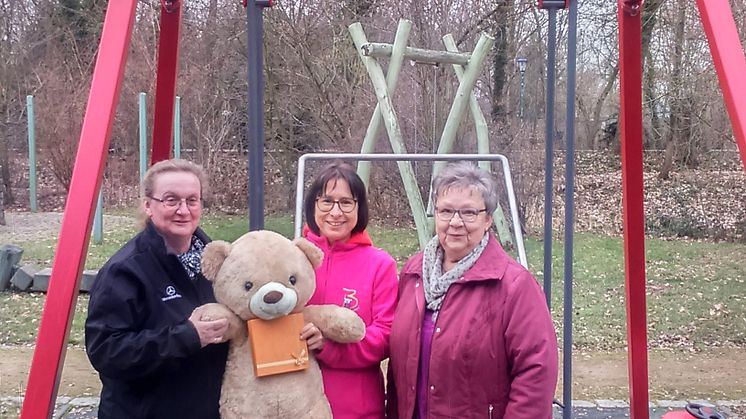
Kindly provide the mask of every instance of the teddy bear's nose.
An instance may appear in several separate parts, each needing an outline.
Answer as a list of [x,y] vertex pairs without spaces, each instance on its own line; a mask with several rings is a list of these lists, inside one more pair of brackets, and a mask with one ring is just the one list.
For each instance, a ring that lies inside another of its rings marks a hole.
[[283,294],[278,291],[272,291],[268,293],[263,297],[263,301],[268,304],[274,304],[281,300],[283,296]]

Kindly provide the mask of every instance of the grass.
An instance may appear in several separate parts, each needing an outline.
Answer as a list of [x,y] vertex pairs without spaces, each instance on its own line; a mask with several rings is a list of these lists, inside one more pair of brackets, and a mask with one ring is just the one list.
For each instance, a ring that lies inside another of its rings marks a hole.
[[[675,240],[648,239],[645,244],[647,263],[647,303],[650,347],[695,351],[714,346],[746,346],[746,266],[743,262],[746,245]],[[573,274],[573,341],[575,347],[582,350],[622,350],[626,344],[626,316],[624,276],[623,245],[621,238],[581,233],[575,235]],[[44,298],[43,294],[0,292],[0,344],[33,344]],[[387,250],[400,264],[417,251],[418,245],[414,229],[392,228],[373,225],[369,230],[376,245]],[[248,231],[246,217],[209,214],[203,218],[202,226],[211,237],[231,241]],[[563,242],[553,241],[552,309],[560,339],[562,330],[563,278]],[[103,245],[91,245],[86,262],[88,268],[97,268],[136,232],[133,228],[106,232]],[[50,266],[55,244],[55,239],[33,243],[19,243],[24,249],[24,261],[32,260],[42,265]],[[528,237],[526,247],[530,268],[539,282],[543,284],[543,242]],[[70,335],[70,343],[81,344],[87,296],[80,295]],[[267,217],[264,227],[290,237],[294,231],[291,217]]]
[[[645,244],[647,265],[646,282],[649,347],[674,348],[696,351],[706,347],[729,346],[746,347],[746,266],[743,262],[746,246],[740,244],[648,239]],[[576,347],[587,349],[623,349],[626,345],[626,315],[623,243],[621,238],[590,234],[577,234],[574,248],[573,280],[573,342]],[[557,328],[561,333],[563,294],[563,270],[562,243],[553,243],[552,309]],[[527,251],[531,269],[543,283],[543,249],[540,242],[528,239]]]

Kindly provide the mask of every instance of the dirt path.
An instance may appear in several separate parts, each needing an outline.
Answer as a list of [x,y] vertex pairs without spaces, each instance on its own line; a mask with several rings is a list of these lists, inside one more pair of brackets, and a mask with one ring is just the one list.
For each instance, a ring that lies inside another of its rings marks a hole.
[[[43,240],[53,238],[58,235],[61,225],[63,214],[59,212],[41,212],[35,213],[6,211],[5,215],[6,219],[6,225],[0,225],[0,244],[15,242],[21,242],[35,240]],[[104,215],[104,224],[107,231],[125,228],[134,225],[135,221],[133,217],[109,215]]]
[[[746,349],[719,349],[707,353],[685,354],[668,351],[651,351],[649,356],[650,400],[735,400],[746,399]],[[573,399],[585,400],[608,399],[628,399],[627,359],[625,353],[580,353],[575,356],[573,362]],[[90,365],[83,350],[79,348],[69,348],[67,354],[58,395],[68,396],[85,396],[98,395],[100,388],[98,376]],[[33,347],[0,347],[0,396],[18,396],[24,393],[33,352]],[[558,395],[562,390],[561,383],[558,387]]]

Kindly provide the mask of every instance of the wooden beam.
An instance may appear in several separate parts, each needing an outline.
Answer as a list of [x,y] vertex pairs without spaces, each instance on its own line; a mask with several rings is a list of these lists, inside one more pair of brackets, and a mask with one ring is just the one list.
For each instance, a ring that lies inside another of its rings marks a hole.
[[[350,34],[369,75],[380,107],[381,114],[389,139],[394,154],[407,154],[401,130],[395,110],[393,106],[391,95],[388,90],[386,78],[380,65],[376,59],[364,55],[362,46],[369,43],[360,23],[353,23],[348,28]],[[399,161],[397,163],[417,229],[421,250],[432,237],[430,224],[425,213],[425,209],[414,171],[410,162]]]
[[[469,104],[474,123],[477,136],[477,150],[479,154],[490,154],[489,143],[489,128],[483,113],[477,101],[476,96],[472,90],[469,100]],[[503,208],[498,201],[497,207],[493,214],[493,220],[497,230],[500,241],[505,248],[512,248],[515,243],[510,232],[510,228],[507,222]],[[443,36],[442,40],[446,48],[450,52],[458,52],[457,45],[451,33]],[[462,65],[452,64],[453,68],[459,82],[463,83],[465,70]],[[491,162],[483,161],[478,164],[483,169],[492,172]],[[451,152],[451,149],[446,152]]]
[[[454,52],[429,50],[410,47],[406,47],[404,51],[404,59],[412,60],[419,63],[434,64],[450,64],[467,65],[471,58],[471,54]],[[382,43],[366,43],[361,46],[361,53],[366,56],[376,58],[386,58],[391,57],[394,49],[392,44]]]
[[[401,19],[396,33],[391,58],[388,67],[386,77],[387,88],[388,92],[394,92],[397,84],[399,75],[403,61],[403,52],[408,41],[411,28],[411,22],[405,19]],[[373,152],[381,121],[381,105],[377,104],[370,121],[360,152],[364,154]],[[366,188],[369,186],[370,168],[371,161],[358,161],[357,172],[365,184]]]
[[[476,45],[472,55],[474,59],[469,62],[465,68],[455,95],[449,114],[445,123],[438,148],[438,154],[445,154],[452,150],[458,129],[465,113],[478,77],[483,70],[482,66],[485,61],[494,42],[494,38],[486,34],[482,34]],[[433,167],[432,177],[435,178],[440,171],[444,167],[446,162],[436,162]]]

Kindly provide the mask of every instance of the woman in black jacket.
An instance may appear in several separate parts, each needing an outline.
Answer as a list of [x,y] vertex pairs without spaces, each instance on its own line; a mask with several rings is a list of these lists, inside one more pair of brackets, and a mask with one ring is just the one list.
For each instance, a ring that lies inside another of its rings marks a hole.
[[199,306],[215,301],[211,285],[200,273],[200,261],[203,248],[210,240],[198,226],[202,210],[202,195],[207,187],[205,173],[201,167],[185,160],[175,159],[156,163],[146,172],[141,186],[143,199],[142,208],[146,217],[144,229],[112,256],[100,271],[91,292],[85,330],[86,350],[92,365],[98,372],[103,383],[98,418],[219,418],[218,407],[221,383],[228,349],[222,338],[227,329],[227,320],[201,321]]

